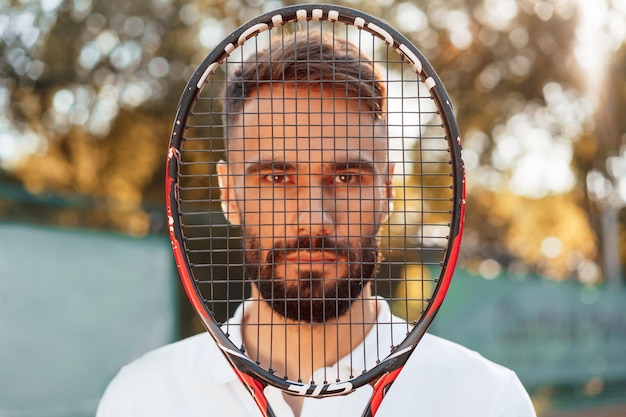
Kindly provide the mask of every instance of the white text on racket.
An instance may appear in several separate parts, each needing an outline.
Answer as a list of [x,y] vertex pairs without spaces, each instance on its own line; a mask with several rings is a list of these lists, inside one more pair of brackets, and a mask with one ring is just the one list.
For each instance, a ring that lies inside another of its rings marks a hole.
[[353,390],[353,385],[349,382],[341,382],[339,383],[335,383],[319,385],[303,384],[293,384],[288,387],[287,390],[298,395],[317,397],[322,395],[329,396],[347,394]]

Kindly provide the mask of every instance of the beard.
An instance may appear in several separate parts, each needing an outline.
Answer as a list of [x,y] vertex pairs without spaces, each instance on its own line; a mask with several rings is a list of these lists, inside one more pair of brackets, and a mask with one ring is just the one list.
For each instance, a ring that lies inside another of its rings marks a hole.
[[[280,241],[275,243],[261,263],[260,259],[259,242],[257,237],[246,237],[245,242],[245,261],[246,279],[256,284],[261,295],[273,311],[286,318],[297,322],[322,323],[338,318],[347,313],[353,303],[361,294],[365,285],[373,279],[379,262],[379,255],[376,236],[362,238],[358,248],[352,248],[349,242],[338,243],[328,238],[301,238],[287,243]],[[286,270],[284,261],[288,255],[299,251],[316,252],[329,251],[336,259],[327,263],[327,269],[338,271],[340,266],[345,265],[342,276],[324,277],[325,271],[307,269],[307,263],[303,262],[298,268],[296,279],[277,276],[277,269]]]

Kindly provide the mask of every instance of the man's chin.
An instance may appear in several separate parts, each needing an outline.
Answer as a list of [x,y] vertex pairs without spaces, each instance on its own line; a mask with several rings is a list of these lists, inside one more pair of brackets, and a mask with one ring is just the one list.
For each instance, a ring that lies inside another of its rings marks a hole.
[[326,299],[325,300],[317,299],[309,300],[304,299],[300,300],[293,300],[289,301],[279,300],[263,300],[277,315],[284,319],[287,324],[295,324],[299,325],[306,324],[314,326],[331,323],[338,320],[349,311],[354,300],[340,299],[342,300]]
[[338,319],[349,311],[354,301],[362,298],[362,292],[368,280],[334,279],[330,282],[321,283],[322,278],[318,278],[318,282],[310,279],[300,279],[295,282],[290,282],[286,280],[266,279],[261,278],[258,282],[258,289],[262,298],[274,312],[288,320],[298,323],[304,322],[314,324],[328,323]]

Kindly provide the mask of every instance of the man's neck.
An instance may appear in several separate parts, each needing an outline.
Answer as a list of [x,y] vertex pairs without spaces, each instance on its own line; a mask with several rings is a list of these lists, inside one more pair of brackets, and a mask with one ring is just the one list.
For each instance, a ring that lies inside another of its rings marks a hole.
[[246,309],[243,324],[243,339],[247,355],[252,359],[259,362],[263,368],[274,370],[277,376],[286,376],[291,380],[299,380],[309,384],[315,371],[321,368],[331,366],[348,354],[362,342],[374,323],[378,313],[377,300],[371,296],[370,286],[366,286],[360,298],[353,302],[349,311],[337,319],[321,324],[300,323],[286,319],[272,310],[268,304],[260,299],[259,294],[253,289],[252,302]]

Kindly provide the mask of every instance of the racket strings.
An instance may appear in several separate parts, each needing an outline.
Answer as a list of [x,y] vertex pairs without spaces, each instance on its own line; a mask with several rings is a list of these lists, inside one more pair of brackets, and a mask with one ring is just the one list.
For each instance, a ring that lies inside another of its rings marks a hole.
[[[255,349],[250,351],[241,339],[238,344],[265,369],[289,380],[316,383],[339,382],[363,373],[389,355],[427,308],[447,249],[452,204],[451,158],[443,123],[427,87],[403,56],[376,37],[369,37],[344,23],[298,22],[298,31],[280,26],[253,37],[233,50],[208,79],[188,119],[179,170],[180,215],[187,251],[199,292],[208,310],[222,323],[225,334],[242,334],[242,325],[228,320],[241,307],[243,316],[267,317],[267,322],[255,323]],[[311,68],[325,65],[321,49],[311,58],[312,48],[285,58],[283,48],[303,32],[310,36],[327,31],[331,39],[354,39],[358,49],[368,55],[384,80],[386,108],[368,104],[377,100],[361,92],[354,96],[355,85],[369,84],[367,91],[377,91],[376,81],[366,77],[359,66],[357,79],[351,80],[347,66],[342,74],[331,73],[332,77],[316,80]],[[315,325],[318,304],[339,311],[341,301],[335,294],[340,291],[339,271],[349,279],[362,280],[363,263],[358,248],[364,238],[373,234],[382,260],[369,280],[372,290],[369,299],[379,295],[389,300],[394,313],[408,320],[408,324],[400,326],[388,318],[368,321],[365,302],[343,322],[322,316],[321,333]],[[387,193],[388,183],[373,180],[385,173],[375,172],[362,160],[347,166],[328,162],[329,153],[336,159],[345,158],[363,136],[361,130],[374,130],[383,119],[388,139],[383,158],[396,166],[391,185],[398,186],[390,202],[394,207],[384,222],[376,225],[372,208],[362,209],[367,202]],[[223,90],[230,91],[228,74],[251,62],[257,69],[246,81],[254,92],[268,91],[253,112],[240,110],[236,118],[222,106]],[[299,281],[294,294],[279,286],[262,302],[254,302],[258,296],[253,288],[269,271],[279,278]],[[224,215],[223,189],[218,182],[218,165],[222,160],[228,163],[228,190],[241,218],[236,221]],[[315,79],[303,90],[303,80],[285,79],[285,69],[295,62],[305,64],[307,80]],[[367,182],[350,193],[330,192],[330,180],[342,183],[355,180]],[[282,71],[272,72],[271,79],[259,79],[259,69],[269,57]],[[350,354],[364,333],[373,336],[375,342],[358,351],[358,358]],[[305,235],[309,248],[282,248],[289,242],[297,242]],[[261,361],[262,340],[277,341]],[[264,166],[268,141],[277,145],[270,150],[274,159]],[[295,320],[284,317],[294,305],[302,316]],[[263,162],[254,175],[245,173],[253,161]],[[314,235],[340,228],[318,244]],[[313,379],[320,362],[326,364],[319,381]],[[312,294],[306,291],[317,287],[333,290]],[[376,121],[365,124],[363,115],[368,112]],[[282,363],[295,356],[295,369]],[[267,314],[267,306],[272,304],[279,314]],[[341,253],[352,250],[358,254],[345,258]],[[287,137],[296,129],[298,138]],[[332,244],[331,237],[345,243]],[[284,261],[271,264],[273,257]],[[357,119],[356,126],[345,122]],[[267,46],[269,54],[260,53]],[[262,55],[265,60],[250,58]],[[255,239],[257,247],[249,248]]]

